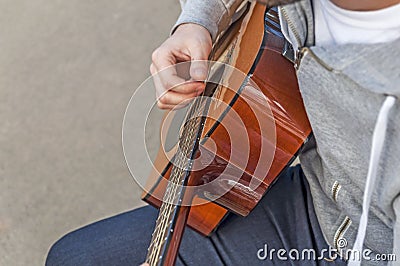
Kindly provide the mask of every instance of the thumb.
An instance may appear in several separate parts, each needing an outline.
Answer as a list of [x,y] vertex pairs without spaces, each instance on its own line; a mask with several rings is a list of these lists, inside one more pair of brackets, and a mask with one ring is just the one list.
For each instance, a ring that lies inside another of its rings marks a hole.
[[[199,50],[194,53],[192,53],[192,61],[190,67],[190,75],[192,79],[198,81],[202,81],[206,80],[208,72],[208,60],[207,62],[209,52],[207,51],[202,47]],[[199,51],[202,50],[204,51]]]

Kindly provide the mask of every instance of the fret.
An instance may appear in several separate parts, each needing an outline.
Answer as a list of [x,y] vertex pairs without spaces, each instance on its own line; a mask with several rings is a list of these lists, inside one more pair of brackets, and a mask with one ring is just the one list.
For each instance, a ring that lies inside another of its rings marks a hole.
[[150,245],[148,249],[148,253],[146,261],[151,266],[158,265],[162,262],[164,249],[165,249],[174,230],[173,226],[177,211],[178,206],[180,205],[183,199],[183,191],[188,171],[190,171],[193,162],[192,158],[199,140],[199,133],[202,129],[202,115],[204,115],[206,108],[206,101],[202,97],[198,97],[192,103],[188,112],[178,144],[178,150],[173,159],[173,167],[160,209],[159,215],[157,219],[155,228]]

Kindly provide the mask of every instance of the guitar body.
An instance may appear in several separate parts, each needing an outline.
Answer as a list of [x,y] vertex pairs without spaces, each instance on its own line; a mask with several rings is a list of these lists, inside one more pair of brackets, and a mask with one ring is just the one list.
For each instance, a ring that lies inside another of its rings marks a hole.
[[[190,174],[192,179],[197,180],[196,184],[212,184],[198,189],[189,212],[186,224],[203,235],[210,235],[230,211],[245,217],[254,208],[278,177],[293,161],[311,134],[311,130],[302,101],[293,64],[282,55],[283,37],[265,32],[265,6],[255,3],[246,6],[245,14],[235,22],[220,40],[215,59],[225,62],[244,73],[242,80],[236,81],[237,86],[219,86],[213,94],[215,100],[211,103],[205,122],[198,153],[203,160],[196,160],[194,169]],[[172,169],[172,164],[161,148],[154,163],[154,168],[148,180],[146,191],[142,196],[143,200],[156,207],[160,207]],[[251,82],[245,78],[251,76]]]

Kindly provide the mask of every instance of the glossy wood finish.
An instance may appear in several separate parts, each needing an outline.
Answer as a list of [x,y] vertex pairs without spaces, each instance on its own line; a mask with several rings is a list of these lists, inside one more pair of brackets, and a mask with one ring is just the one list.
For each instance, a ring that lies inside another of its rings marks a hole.
[[[214,158],[202,170],[192,172],[190,177],[204,184],[212,182],[213,186],[205,186],[197,190],[187,221],[189,226],[204,235],[210,235],[230,211],[246,216],[255,206],[286,166],[291,163],[311,132],[298,87],[293,65],[281,55],[283,39],[270,34],[263,44],[265,6],[253,3],[249,8],[248,13],[240,22],[240,27],[236,26],[235,32],[225,39],[229,45],[218,53],[222,61],[226,62],[245,73],[249,73],[254,62],[258,59],[252,75],[253,85],[251,82],[245,86],[234,85],[229,88],[219,86],[214,97],[230,106],[229,108],[216,104],[210,106],[209,115],[216,118],[206,120],[201,149],[202,156]],[[143,199],[156,207],[160,205],[171,170],[171,166],[164,151],[160,150],[146,188]],[[237,132],[231,132],[225,128],[224,124],[243,126],[249,135],[247,147],[233,147],[243,136]],[[269,131],[263,129],[258,120],[260,117],[265,120],[267,125],[272,125]],[[215,197],[228,187],[232,188],[221,197]],[[237,114],[242,122],[238,123],[236,116],[229,116],[230,111]],[[265,171],[258,171],[258,164],[264,164]],[[239,160],[241,156],[249,158],[245,164]],[[239,84],[237,80],[229,84]],[[260,143],[265,143],[262,150]],[[232,183],[232,178],[237,181]],[[201,160],[195,162],[201,164]]]

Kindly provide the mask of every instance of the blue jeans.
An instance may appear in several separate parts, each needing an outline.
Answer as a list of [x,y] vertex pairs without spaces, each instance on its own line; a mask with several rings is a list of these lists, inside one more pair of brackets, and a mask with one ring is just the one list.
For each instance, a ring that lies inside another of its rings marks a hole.
[[[183,237],[176,265],[309,265],[345,265],[344,261],[339,258],[332,262],[325,259],[316,259],[308,257],[307,252],[302,257],[302,250],[315,250],[316,257],[320,256],[323,249],[328,249],[328,245],[325,241],[316,218],[308,184],[300,167],[290,167],[278,180],[267,193],[253,211],[246,218],[230,214],[211,237],[203,237],[187,227]],[[47,266],[58,265],[139,265],[144,261],[157,215],[157,210],[149,205],[89,225],[66,235],[53,245],[49,252],[46,263]],[[327,251],[324,257],[330,259]],[[295,248],[299,253],[290,251]],[[284,249],[279,254],[278,249]]]

